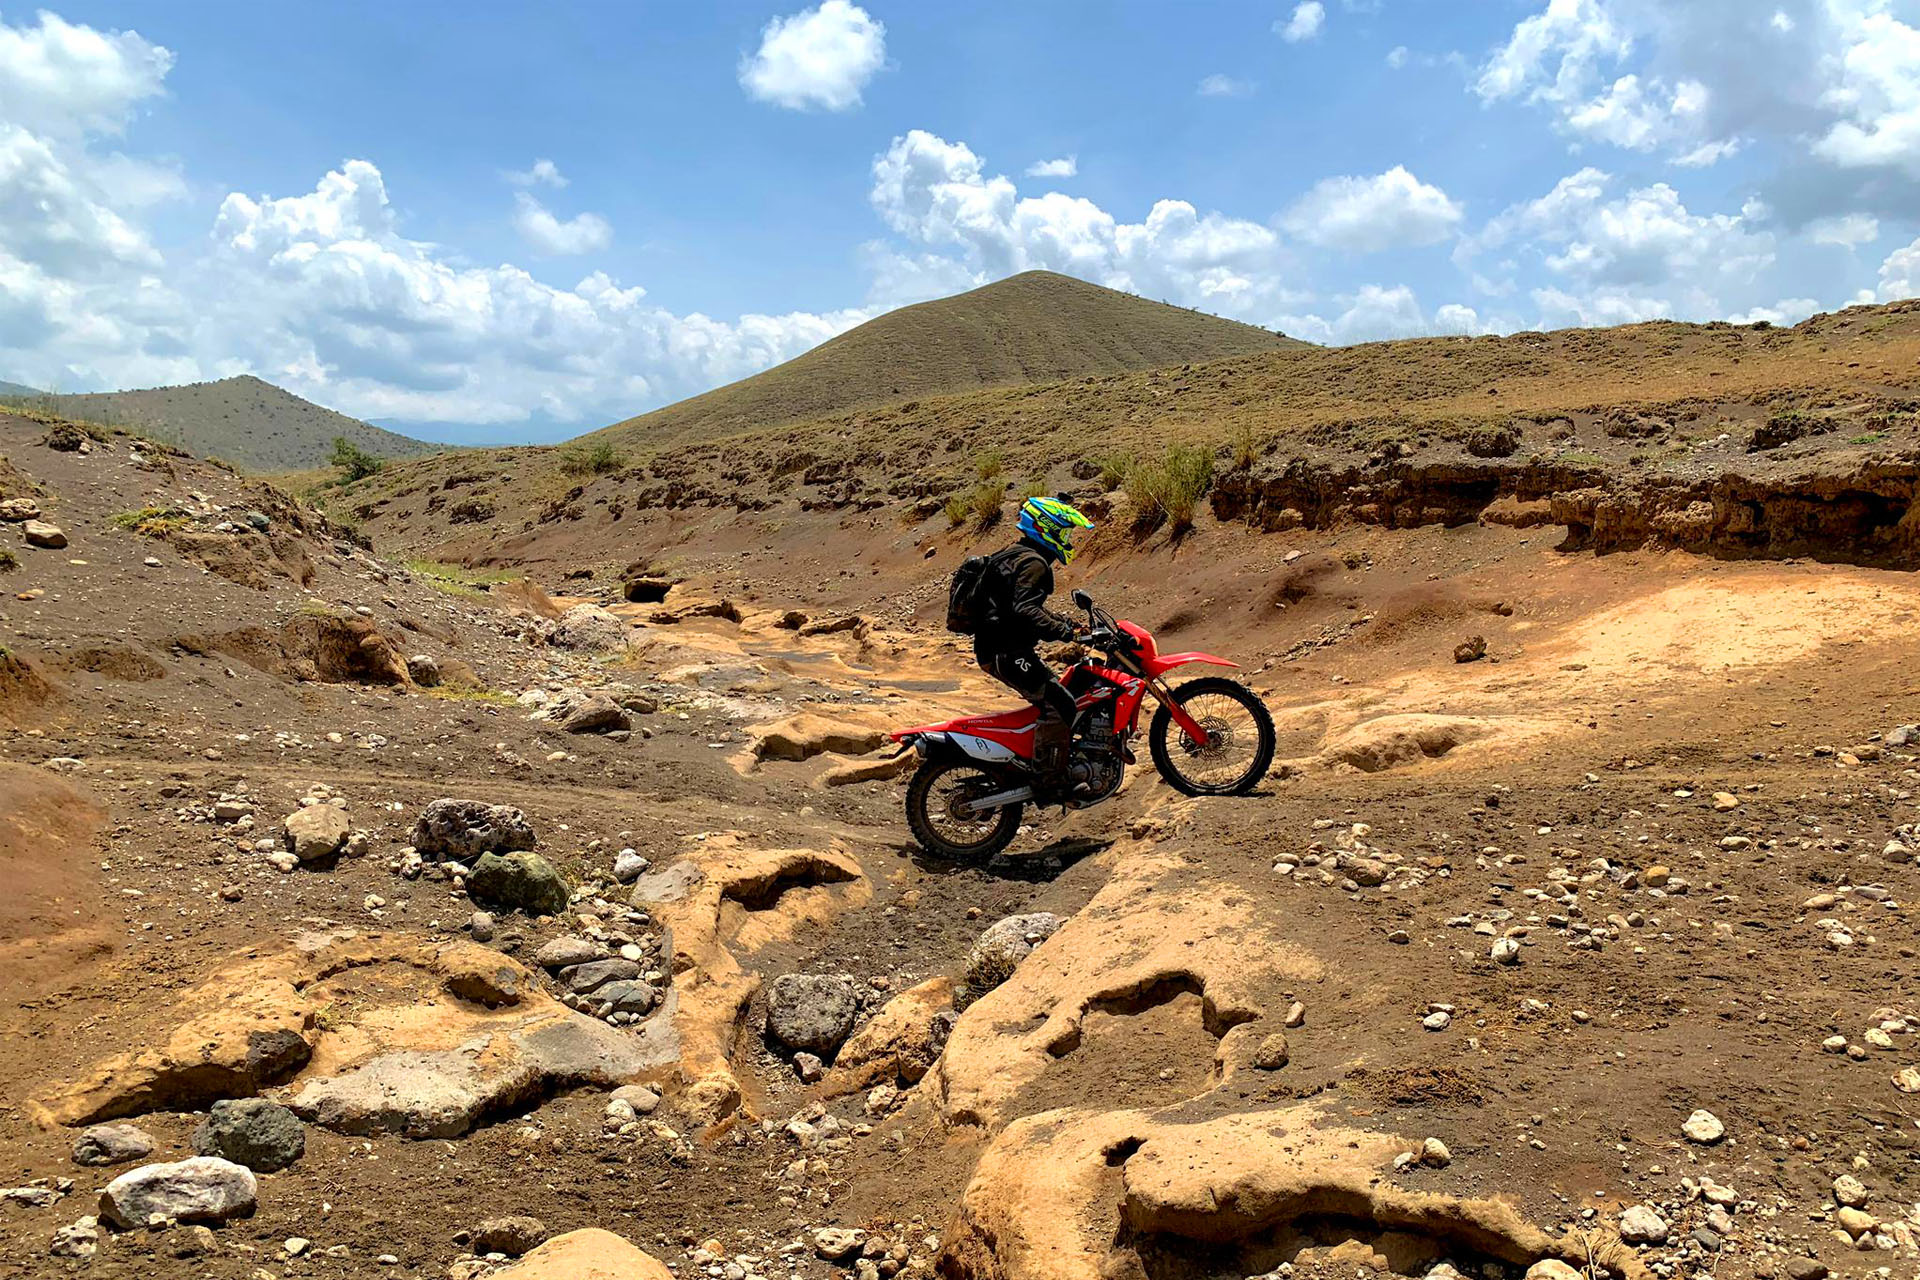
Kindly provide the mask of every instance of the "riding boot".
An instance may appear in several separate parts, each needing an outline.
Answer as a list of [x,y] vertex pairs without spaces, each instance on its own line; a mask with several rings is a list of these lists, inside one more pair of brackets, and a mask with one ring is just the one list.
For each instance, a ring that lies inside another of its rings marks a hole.
[[1071,786],[1069,771],[1071,739],[1071,726],[1055,718],[1043,715],[1034,725],[1033,736],[1035,770],[1042,785],[1049,789],[1063,792]]

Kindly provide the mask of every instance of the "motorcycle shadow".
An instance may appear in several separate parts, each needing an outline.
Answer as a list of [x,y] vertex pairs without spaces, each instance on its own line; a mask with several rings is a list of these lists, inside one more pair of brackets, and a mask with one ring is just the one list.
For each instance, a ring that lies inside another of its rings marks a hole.
[[1111,846],[1112,838],[1064,837],[1034,849],[1016,849],[1003,852],[984,862],[956,862],[933,857],[914,843],[902,843],[898,852],[912,860],[917,869],[928,875],[941,876],[963,873],[978,873],[994,879],[1030,883],[1050,883],[1080,861]]

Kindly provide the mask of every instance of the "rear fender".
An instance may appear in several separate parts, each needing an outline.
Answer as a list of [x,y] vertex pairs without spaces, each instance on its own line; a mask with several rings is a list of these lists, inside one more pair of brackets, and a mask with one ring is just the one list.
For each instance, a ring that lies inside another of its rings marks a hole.
[[982,736],[949,729],[904,731],[893,736],[916,751],[922,759],[952,758],[969,759],[985,764],[1008,765],[1020,763],[1023,757],[1011,747]]

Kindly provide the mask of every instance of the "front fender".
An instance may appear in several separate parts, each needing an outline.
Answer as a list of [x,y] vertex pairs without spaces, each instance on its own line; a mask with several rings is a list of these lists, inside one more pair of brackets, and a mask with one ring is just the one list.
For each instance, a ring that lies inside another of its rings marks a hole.
[[1156,676],[1182,666],[1198,664],[1209,665],[1237,669],[1239,664],[1219,656],[1199,651],[1188,651],[1179,653],[1160,655],[1153,660],[1151,674]]

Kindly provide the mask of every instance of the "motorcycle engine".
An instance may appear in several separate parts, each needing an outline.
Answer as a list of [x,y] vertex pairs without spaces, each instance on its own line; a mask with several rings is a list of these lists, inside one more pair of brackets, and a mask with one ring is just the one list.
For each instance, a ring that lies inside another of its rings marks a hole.
[[1109,744],[1103,749],[1084,744],[1078,748],[1069,767],[1069,776],[1075,785],[1075,799],[1083,804],[1106,798],[1118,788],[1123,775],[1123,764],[1117,751]]

